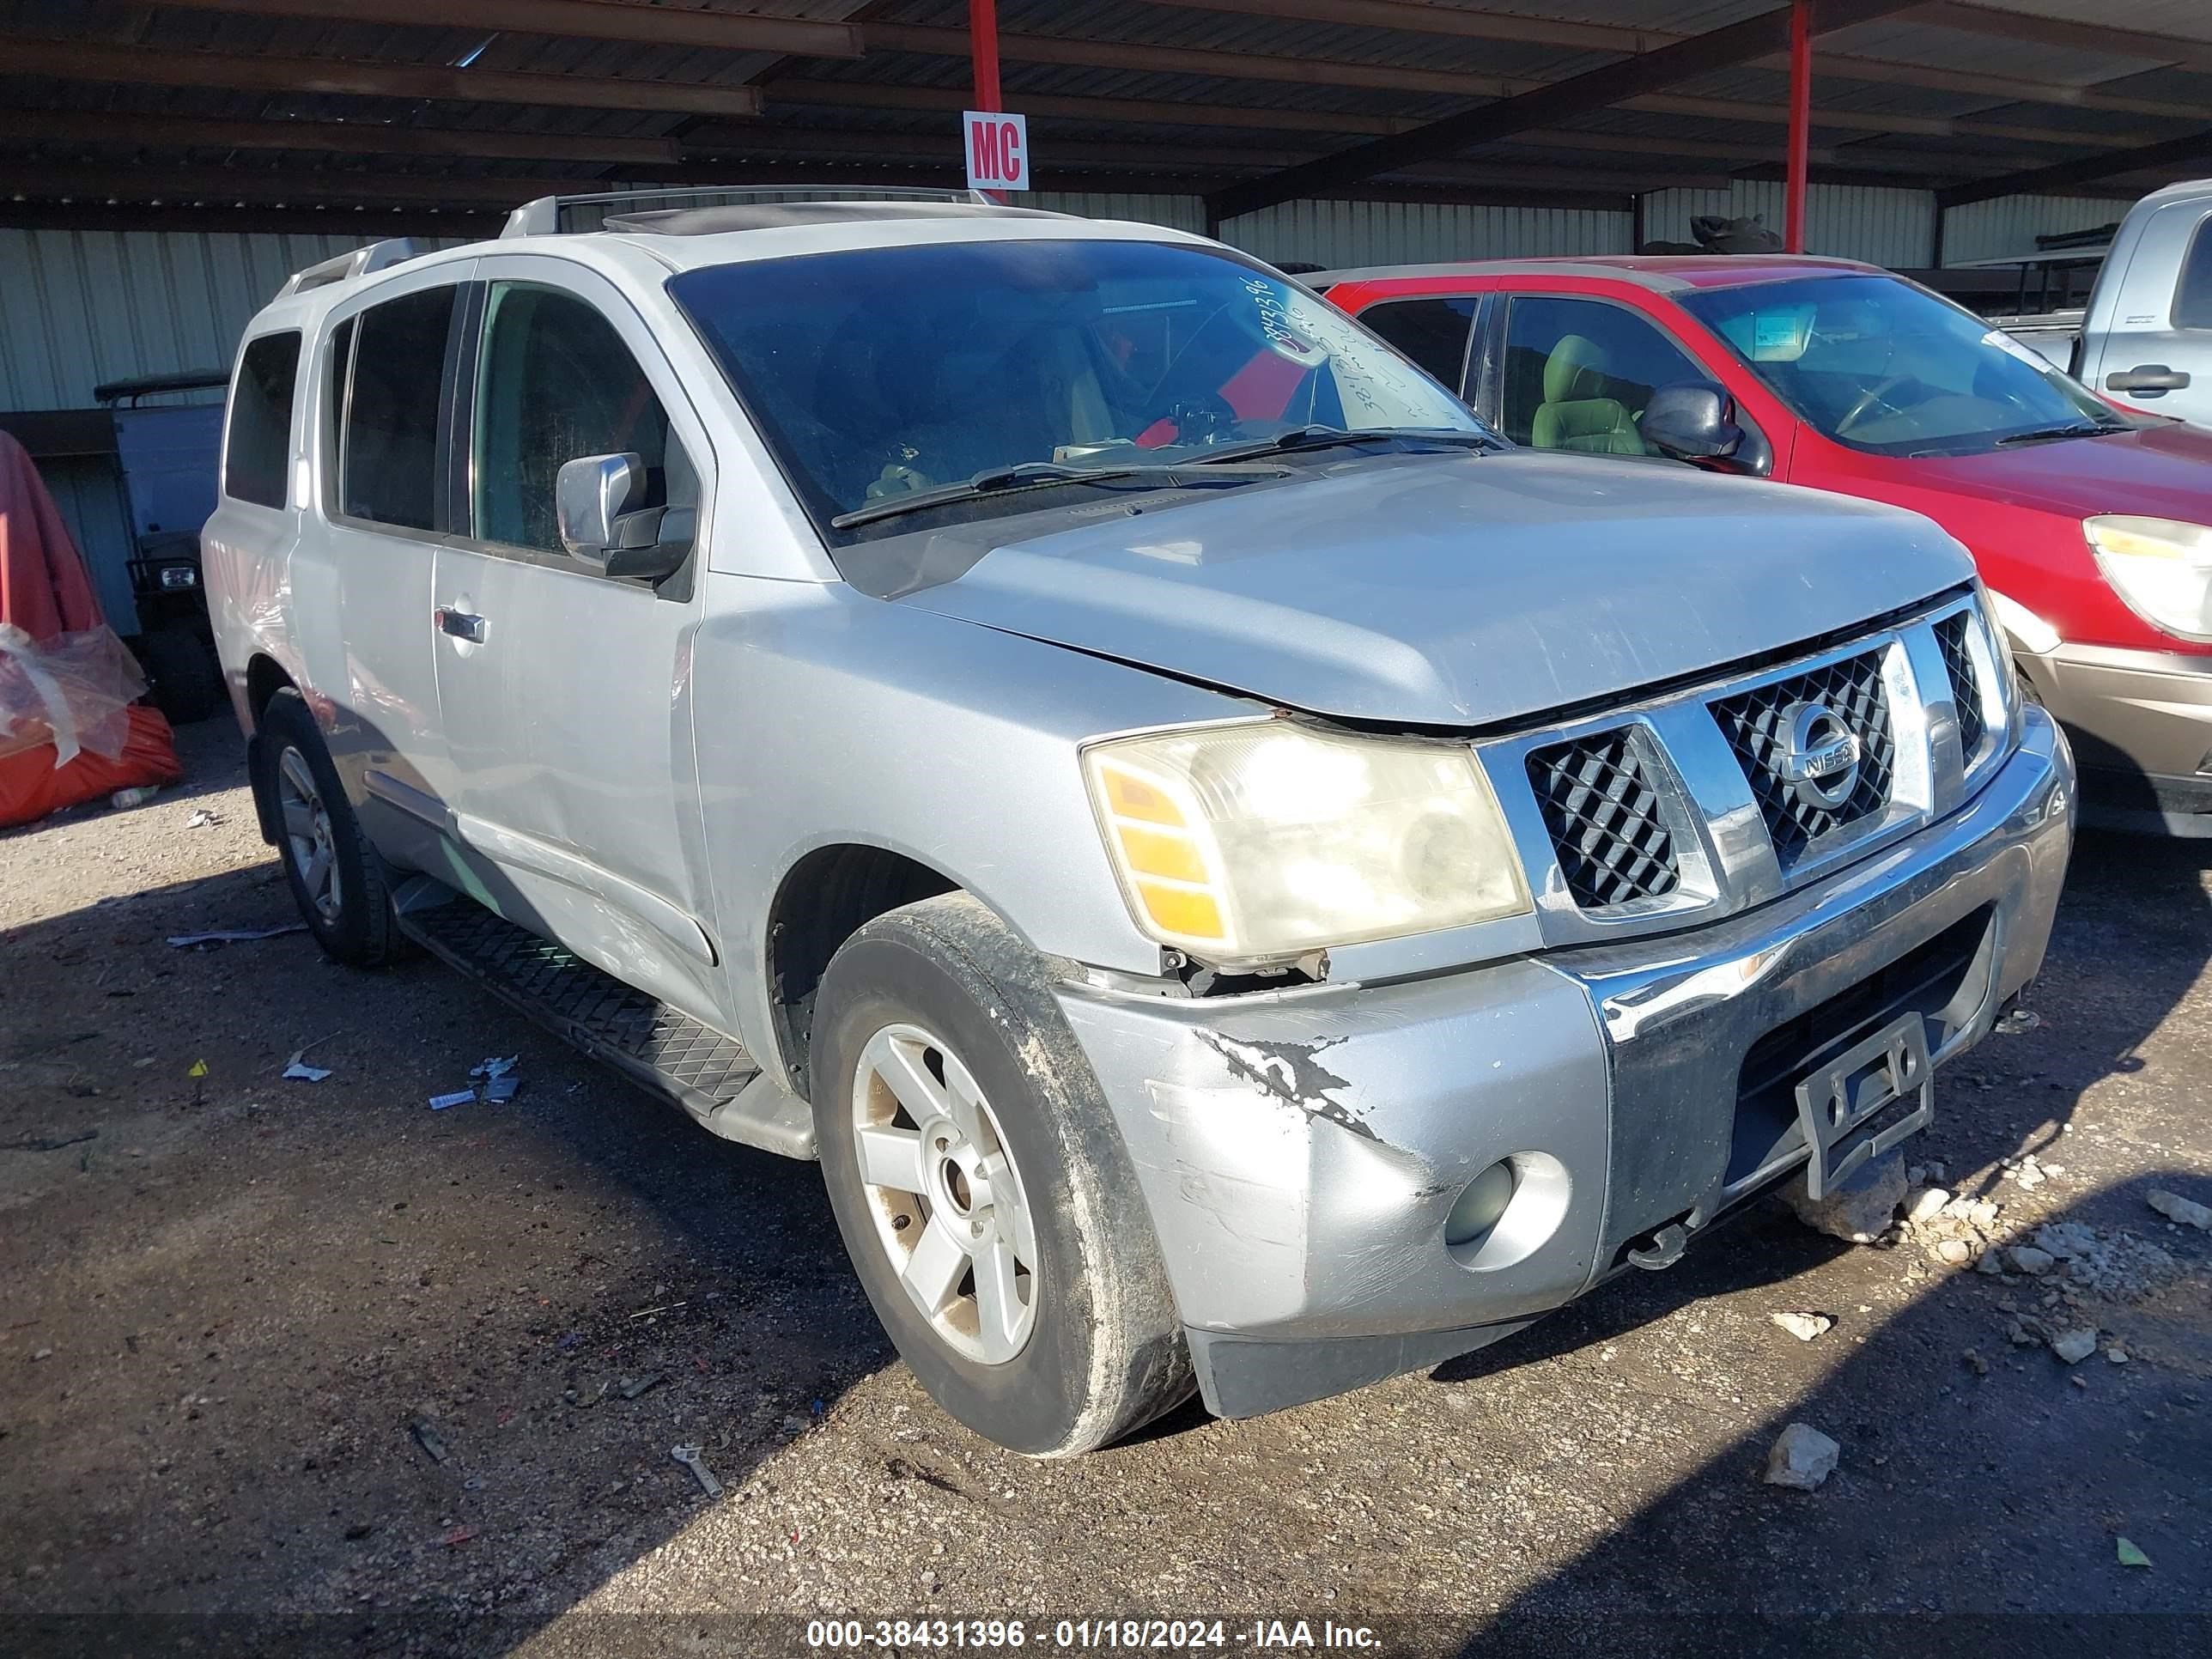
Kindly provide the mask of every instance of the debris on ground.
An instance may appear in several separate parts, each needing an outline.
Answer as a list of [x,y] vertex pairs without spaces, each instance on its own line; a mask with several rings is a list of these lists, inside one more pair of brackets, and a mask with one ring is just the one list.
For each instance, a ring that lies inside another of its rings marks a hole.
[[1768,1484],[1808,1492],[1817,1488],[1838,1468],[1841,1449],[1837,1442],[1807,1424],[1794,1422],[1788,1425],[1770,1449],[1765,1480]]
[[695,1444],[681,1444],[671,1449],[673,1459],[689,1468],[709,1499],[720,1496],[723,1489],[721,1484],[704,1463],[702,1447]]
[[2073,1329],[2051,1337],[2049,1346],[2055,1355],[2069,1365],[2077,1364],[2096,1350],[2098,1332],[2093,1328]]
[[445,1547],[451,1548],[465,1542],[477,1535],[479,1530],[476,1526],[464,1524],[456,1526],[444,1536],[441,1541]]
[[2015,1007],[2004,1014],[1993,1024],[1993,1034],[2006,1036],[2021,1034],[2039,1029],[2044,1023],[2040,1016],[2033,1011],[2023,1007]]
[[2125,1536],[2120,1536],[2116,1539],[2116,1553],[2118,1563],[2124,1567],[2149,1569],[2153,1565],[2148,1555]]
[[2212,1230],[2212,1208],[2164,1189],[2154,1189],[2146,1197],[2150,1207],[2172,1222],[2201,1230]]
[[188,829],[218,827],[225,822],[221,815],[205,809],[199,809],[195,811],[187,820],[185,827]]
[[442,1465],[450,1461],[451,1454],[436,1427],[428,1417],[417,1415],[410,1423],[410,1432],[423,1451],[436,1463]]
[[114,810],[126,810],[151,802],[160,793],[160,786],[149,785],[127,787],[112,792],[109,798],[109,805]]
[[2033,1245],[2061,1262],[2067,1291],[2134,1301],[2171,1279],[2179,1269],[2170,1253],[2119,1228],[2103,1232],[2079,1221],[2047,1224],[2033,1233]]
[[180,948],[236,942],[252,942],[307,931],[306,922],[295,921],[283,925],[258,929],[220,929],[168,937],[167,942],[171,947]]
[[476,1091],[470,1089],[431,1097],[428,1101],[429,1109],[441,1111],[473,1102],[477,1099]]
[[1908,1194],[1904,1206],[1907,1222],[1913,1225],[1923,1225],[1933,1220],[1952,1200],[1952,1194],[1942,1187],[1923,1187]]
[[307,1048],[304,1047],[291,1053],[281,1076],[287,1079],[319,1083],[333,1074],[333,1069],[307,1065],[303,1060]]
[[2015,1271],[2034,1277],[2047,1275],[2057,1264],[2056,1258],[2048,1252],[2032,1245],[2019,1245],[2009,1248],[2006,1258]]
[[1990,1368],[1988,1364],[1974,1347],[1968,1347],[1962,1352],[1962,1360],[1974,1374],[1980,1376],[1988,1376]]
[[1782,1190],[1785,1201],[1801,1221],[1817,1231],[1855,1243],[1871,1243],[1887,1231],[1893,1222],[1895,1212],[1906,1195],[1906,1167],[1901,1152],[1893,1152],[1867,1163],[1847,1181],[1817,1200],[1811,1199],[1802,1170]]
[[624,1401],[634,1401],[657,1388],[669,1382],[671,1379],[666,1373],[656,1373],[640,1378],[624,1378],[619,1383],[617,1390]]
[[1789,1311],[1779,1311],[1770,1314],[1771,1322],[1803,1342],[1810,1342],[1833,1327],[1834,1320],[1826,1314]]
[[95,1127],[63,1136],[27,1136],[0,1145],[0,1150],[40,1152],[56,1151],[97,1138],[100,1131]]

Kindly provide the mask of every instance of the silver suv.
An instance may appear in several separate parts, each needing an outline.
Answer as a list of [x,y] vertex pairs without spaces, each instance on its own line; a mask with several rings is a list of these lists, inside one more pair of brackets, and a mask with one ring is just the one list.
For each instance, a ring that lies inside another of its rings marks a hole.
[[366,967],[419,944],[734,1140],[820,1164],[847,1249],[884,1326],[937,1401],[985,1436],[1039,1455],[1102,1446],[1188,1396],[1239,1416],[1322,1397],[1492,1342],[1630,1267],[1662,1267],[1728,1210],[1789,1179],[1820,1195],[1929,1120],[1934,1068],[1978,1039],[2039,967],[2070,844],[2071,762],[2051,720],[2021,698],[1966,555],[1924,519],[1863,503],[1640,463],[1511,447],[1385,343],[1273,270],[1197,236],[949,200],[776,201],[684,208],[533,203],[496,241],[426,254],[387,243],[300,274],[248,329],[229,400],[222,503],[204,538],[215,621],[267,835],[324,949]]

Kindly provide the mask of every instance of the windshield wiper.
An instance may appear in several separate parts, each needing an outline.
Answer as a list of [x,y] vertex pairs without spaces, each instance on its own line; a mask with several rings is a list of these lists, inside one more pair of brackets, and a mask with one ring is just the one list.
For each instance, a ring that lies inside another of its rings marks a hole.
[[2002,447],[2033,441],[2098,434],[2125,429],[2124,422],[2086,420],[2079,422],[2009,434],[1994,440],[1996,445]]
[[[1189,463],[1085,467],[1040,460],[979,471],[966,481],[885,498],[833,517],[829,522],[833,528],[842,529],[943,505],[1033,489],[1138,479],[1158,481],[1163,486],[1217,485],[1224,480],[1219,471],[1197,479],[1186,476]],[[1287,476],[1287,468],[1262,466],[1243,468],[1228,476],[1231,483]]]
[[1474,429],[1447,428],[1387,427],[1352,429],[1311,424],[1291,429],[1266,441],[1226,447],[1211,455],[1199,458],[1192,464],[1207,465],[1229,464],[1260,456],[1373,442],[1431,442],[1486,449],[1503,449],[1508,446],[1492,434]]

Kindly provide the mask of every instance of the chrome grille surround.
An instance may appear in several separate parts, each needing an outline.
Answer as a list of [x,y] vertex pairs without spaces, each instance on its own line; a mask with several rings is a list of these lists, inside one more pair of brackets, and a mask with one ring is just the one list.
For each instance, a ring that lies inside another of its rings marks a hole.
[[[1756,670],[1667,691],[1601,714],[1475,744],[1523,859],[1545,945],[1589,945],[1711,921],[1790,892],[1944,817],[1962,805],[2019,740],[2017,711],[2008,706],[1984,615],[1972,592],[1960,591],[1843,641]],[[1773,716],[1810,702],[1823,702],[1859,740],[1862,774],[1838,811],[1778,803]],[[1584,763],[1566,781],[1620,801],[1614,811],[1578,795],[1579,812],[1565,810],[1556,784],[1560,752]],[[1972,690],[1963,696],[1939,632],[1962,642]],[[1628,833],[1627,853],[1589,835],[1593,813]],[[1670,857],[1674,880],[1654,878],[1648,866]],[[1616,775],[1632,763],[1634,788]]]

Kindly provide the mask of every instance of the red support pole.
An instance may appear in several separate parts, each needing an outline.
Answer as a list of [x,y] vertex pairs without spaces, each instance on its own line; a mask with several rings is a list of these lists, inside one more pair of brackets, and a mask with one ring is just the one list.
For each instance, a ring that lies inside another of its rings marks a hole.
[[[1809,144],[1812,0],[1793,0],[1790,37],[1790,93],[1785,196],[1785,245],[1788,252],[1799,254],[1805,251],[1804,227]],[[988,6],[992,0],[974,0],[976,5]]]
[[974,83],[975,106],[978,111],[996,112],[1002,110],[995,0],[969,0]]

